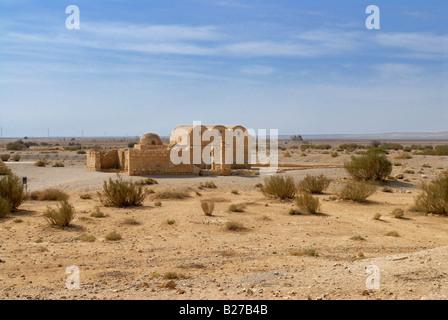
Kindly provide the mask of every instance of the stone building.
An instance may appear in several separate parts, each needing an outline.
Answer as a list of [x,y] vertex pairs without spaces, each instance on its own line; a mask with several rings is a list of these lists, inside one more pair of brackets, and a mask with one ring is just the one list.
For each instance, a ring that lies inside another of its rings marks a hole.
[[250,151],[251,138],[246,128],[239,126],[199,126],[178,126],[170,135],[170,144],[163,144],[162,140],[156,133],[149,133],[142,136],[134,148],[122,149],[114,149],[107,152],[99,151],[87,151],[87,169],[97,171],[119,171],[124,172],[131,176],[138,175],[197,175],[201,173],[211,173],[219,175],[232,175],[232,170],[241,169],[250,169]]

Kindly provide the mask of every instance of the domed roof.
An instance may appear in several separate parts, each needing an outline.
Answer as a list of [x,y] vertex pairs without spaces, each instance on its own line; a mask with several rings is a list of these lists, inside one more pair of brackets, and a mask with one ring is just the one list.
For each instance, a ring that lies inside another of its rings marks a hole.
[[147,133],[140,138],[140,140],[139,144],[142,145],[163,145],[163,143],[161,139],[157,134],[153,133]]

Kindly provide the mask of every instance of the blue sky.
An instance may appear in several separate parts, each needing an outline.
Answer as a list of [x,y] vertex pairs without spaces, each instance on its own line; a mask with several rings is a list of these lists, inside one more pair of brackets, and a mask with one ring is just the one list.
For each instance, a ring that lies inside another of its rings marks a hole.
[[[5,136],[46,136],[48,128],[52,136],[113,136],[133,136],[151,132],[168,135],[176,126],[201,121],[205,124],[240,124],[253,129],[279,129],[280,134],[414,132],[448,131],[448,4],[447,0],[415,1],[404,0],[384,1],[344,0],[338,1],[250,0],[181,0],[153,1],[95,0],[48,1],[0,0],[0,125]],[[365,26],[366,6],[376,4],[381,10],[381,30],[368,30]],[[77,5],[80,10],[80,30],[68,30],[65,25],[68,15],[64,12],[68,5]]]

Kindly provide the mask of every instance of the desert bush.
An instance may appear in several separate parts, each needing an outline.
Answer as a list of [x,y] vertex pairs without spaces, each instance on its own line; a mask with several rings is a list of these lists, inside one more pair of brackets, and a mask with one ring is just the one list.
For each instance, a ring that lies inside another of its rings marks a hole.
[[143,186],[158,184],[157,180],[153,178],[145,178],[147,179],[143,179],[136,182],[138,185]]
[[5,198],[0,197],[0,218],[4,218],[9,214],[11,210],[11,206],[8,200],[4,199]]
[[245,206],[244,204],[231,204],[230,206],[229,204],[228,211],[231,212],[244,212]]
[[210,216],[212,215],[215,207],[215,203],[212,201],[206,200],[202,200],[201,203],[201,207],[206,216]]
[[239,195],[239,191],[237,190],[231,190],[231,193],[235,195]]
[[354,236],[350,238],[350,240],[359,241],[363,241],[367,240],[363,237],[359,235],[355,236]]
[[399,235],[397,231],[392,231],[388,232],[384,235],[394,237],[399,237]]
[[66,193],[60,190],[56,189],[46,189],[42,191],[34,191],[29,194],[29,198],[32,200],[41,201],[63,201],[68,199],[69,197]]
[[78,150],[76,153],[80,155],[82,155],[86,154],[86,151],[82,150]]
[[407,152],[403,152],[398,155],[393,158],[398,159],[403,160],[412,159],[412,156]]
[[230,221],[226,223],[226,229],[230,231],[241,231],[247,229],[241,223],[234,221]]
[[20,155],[16,154],[17,155],[13,155],[12,160],[16,162],[20,161],[21,157]]
[[265,183],[261,189],[263,193],[267,196],[275,198],[284,199],[291,199],[295,197],[297,190],[294,181],[292,177],[285,177],[274,175],[270,177],[265,179]]
[[377,186],[371,183],[366,182],[354,181],[349,181],[343,188],[339,193],[339,197],[344,200],[349,200],[357,202],[364,202],[370,196],[376,192]]
[[400,219],[404,217],[404,211],[400,208],[396,208],[391,212],[392,216],[398,219]]
[[105,236],[105,239],[111,241],[117,241],[122,239],[122,235],[118,233],[115,231],[114,231],[110,233]]
[[93,242],[97,239],[94,236],[85,234],[83,234],[79,236],[74,238],[74,240],[85,242]]
[[107,207],[124,207],[141,206],[146,197],[146,194],[141,186],[136,183],[129,181],[123,181],[121,177],[117,178],[119,179],[113,180],[109,177],[109,182],[105,181],[103,185],[103,191],[98,193],[98,195],[102,204]]
[[376,213],[373,218],[373,220],[379,221],[380,220],[381,220],[382,215],[380,213]]
[[290,251],[290,255],[295,256],[302,256],[306,255],[308,256],[317,257],[319,256],[316,250],[314,249],[308,248],[304,248],[306,249],[298,250],[292,250]]
[[9,201],[12,211],[16,210],[26,199],[26,195],[22,181],[17,176],[13,175],[9,175],[0,179],[0,197]]
[[336,151],[334,151],[330,153],[330,156],[334,158],[339,156],[339,153]]
[[25,144],[22,140],[17,140],[17,141],[9,143],[6,145],[6,149],[12,151],[18,151],[26,149],[29,147],[29,144]]
[[166,221],[168,225],[174,225],[175,224],[175,220],[171,219],[167,219],[167,221]]
[[379,146],[383,149],[390,150],[401,150],[405,147],[403,145],[396,143],[386,143]]
[[423,183],[420,188],[421,188],[421,192],[415,199],[415,205],[418,210],[428,213],[448,215],[448,171],[440,177],[428,183]]
[[61,201],[56,209],[51,208],[47,208],[47,210],[44,214],[44,217],[50,225],[58,227],[63,228],[67,227],[71,223],[75,216],[75,210],[73,206],[69,202],[65,200],[66,201]]
[[90,214],[91,217],[98,218],[104,218],[106,217],[106,213],[105,215],[98,206],[96,208],[95,206],[95,211]]
[[79,195],[80,198],[84,200],[88,200],[92,199],[92,195],[89,193],[83,193]]
[[205,188],[213,189],[217,188],[216,184],[212,181],[208,181],[203,183],[202,184],[201,182],[200,187]]
[[8,154],[2,154],[1,156],[0,154],[0,159],[5,162],[6,162],[10,159],[10,155]]
[[140,225],[140,221],[139,223],[136,219],[132,218],[128,218],[124,220],[123,223],[123,224],[135,226],[136,225]]
[[389,176],[392,171],[392,164],[385,155],[378,151],[371,152],[372,148],[367,154],[359,157],[352,157],[351,161],[344,164],[345,168],[350,175],[357,180],[371,181],[384,180]]
[[46,167],[47,163],[48,164],[46,160],[47,159],[38,159],[40,160],[36,161],[34,165],[38,167]]
[[318,198],[314,197],[309,193],[304,193],[295,198],[295,203],[301,213],[312,214],[313,214],[317,213],[320,208],[320,203]]
[[156,201],[155,203],[154,201],[154,206],[158,207],[162,207],[162,202],[160,201]]
[[64,163],[60,162],[56,162],[52,167],[65,167]]
[[321,175],[317,176],[307,175],[303,180],[299,182],[297,189],[301,192],[316,194],[320,194],[328,187],[332,180],[325,177],[325,176],[321,174]]
[[4,161],[0,161],[0,176],[5,175],[11,175],[12,173],[12,171],[2,162]]
[[165,200],[169,199],[176,200],[180,200],[185,199],[190,197],[189,193],[185,191],[160,191],[155,194],[155,198]]
[[284,157],[286,158],[291,157],[291,153],[287,151],[287,152],[284,153],[283,156]]

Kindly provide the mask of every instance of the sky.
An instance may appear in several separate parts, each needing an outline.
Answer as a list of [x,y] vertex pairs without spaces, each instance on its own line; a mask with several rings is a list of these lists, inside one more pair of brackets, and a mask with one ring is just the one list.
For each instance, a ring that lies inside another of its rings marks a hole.
[[[4,137],[89,136],[139,136],[151,131],[166,137],[178,125],[192,125],[194,120],[207,124],[241,125],[253,129],[278,129],[280,134],[349,134],[399,132],[448,132],[448,0],[419,1],[333,0],[165,0],[94,0],[0,0],[0,123]],[[380,11],[380,29],[368,29],[365,22],[371,14],[365,12],[368,5],[376,5]],[[66,8],[71,5],[79,7],[80,29],[68,29]]]

